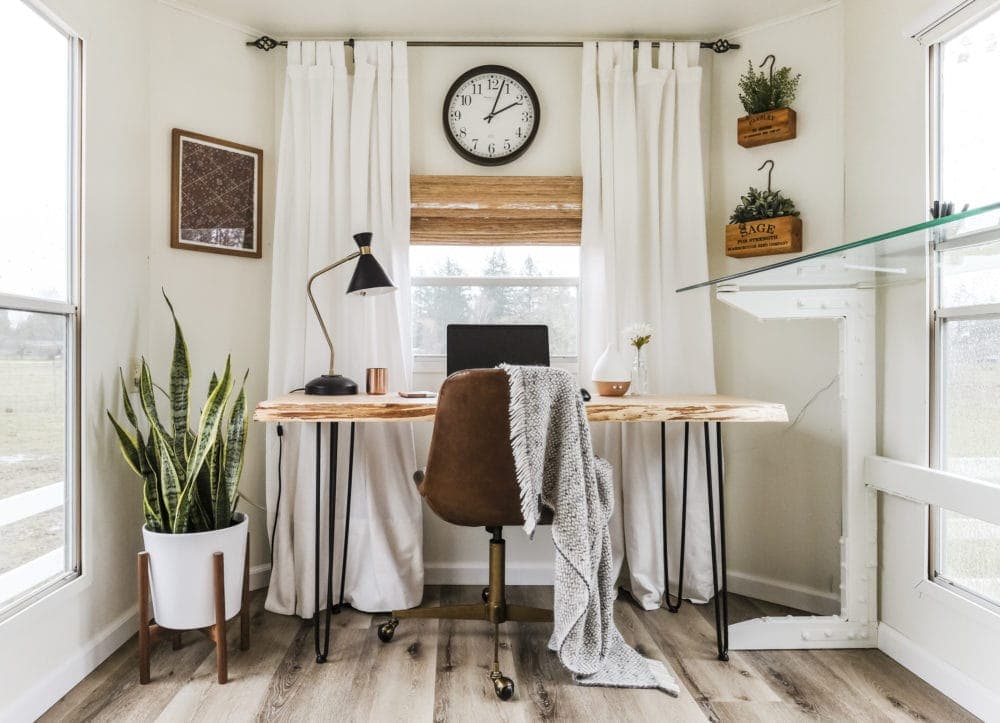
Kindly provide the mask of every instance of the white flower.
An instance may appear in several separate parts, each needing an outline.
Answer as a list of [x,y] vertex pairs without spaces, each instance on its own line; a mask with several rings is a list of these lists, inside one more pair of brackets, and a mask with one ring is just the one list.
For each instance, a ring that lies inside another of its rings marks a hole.
[[651,341],[653,330],[652,325],[648,323],[633,323],[624,329],[623,336],[627,343],[639,349]]

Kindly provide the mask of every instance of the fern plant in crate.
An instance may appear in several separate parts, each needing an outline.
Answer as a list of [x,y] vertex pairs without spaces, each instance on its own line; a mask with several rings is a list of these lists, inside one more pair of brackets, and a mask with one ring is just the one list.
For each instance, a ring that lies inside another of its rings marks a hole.
[[766,191],[750,187],[733,211],[726,227],[726,256],[743,257],[796,252],[802,251],[802,223],[794,202],[780,191],[771,189],[771,176],[774,166],[773,161],[767,160],[758,170],[770,164]]
[[[124,460],[141,480],[144,516],[143,537],[149,560],[154,615],[159,625],[175,630],[202,628],[216,623],[213,556],[221,550],[225,564],[225,619],[240,612],[248,528],[247,516],[235,511],[245,454],[248,414],[244,379],[230,406],[234,383],[228,356],[221,376],[212,374],[196,426],[190,427],[191,367],[184,335],[169,298],[163,293],[174,323],[174,342],[168,390],[154,383],[147,360],[142,359],[138,394],[141,422],[120,371],[121,395],[127,428],[108,411]],[[169,415],[161,418],[157,404],[157,392],[166,399]]]
[[748,68],[738,81],[739,99],[748,115],[738,119],[737,140],[741,146],[752,147],[796,138],[797,115],[790,107],[795,99],[801,74],[793,75],[790,67],[774,69],[775,55],[768,55],[760,65],[761,68],[770,61],[768,73],[755,71],[752,62],[748,60]]

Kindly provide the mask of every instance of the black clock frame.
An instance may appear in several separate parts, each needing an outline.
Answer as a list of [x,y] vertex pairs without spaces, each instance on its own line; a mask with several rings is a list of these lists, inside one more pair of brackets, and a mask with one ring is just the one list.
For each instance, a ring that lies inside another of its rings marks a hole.
[[[523,155],[535,139],[541,120],[541,108],[538,97],[534,89],[524,76],[509,67],[493,64],[474,67],[462,74],[451,86],[445,96],[442,115],[443,128],[447,139],[455,152],[469,162],[484,166],[497,166],[512,162]],[[487,73],[494,73],[508,76],[524,87],[534,107],[535,121],[528,137],[518,149],[507,155],[491,158],[476,155],[461,146],[452,133],[448,117],[450,102],[457,90],[470,78]]]

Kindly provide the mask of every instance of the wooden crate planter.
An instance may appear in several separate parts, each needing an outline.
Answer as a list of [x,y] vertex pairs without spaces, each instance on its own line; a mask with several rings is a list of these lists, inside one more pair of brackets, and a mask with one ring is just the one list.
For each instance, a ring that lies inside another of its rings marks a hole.
[[798,252],[802,251],[802,220],[796,216],[785,216],[737,224],[726,225],[726,256],[738,258]]
[[774,110],[742,117],[738,119],[737,132],[737,141],[742,147],[749,148],[796,138],[796,129],[797,119],[795,111],[790,108],[781,108]]

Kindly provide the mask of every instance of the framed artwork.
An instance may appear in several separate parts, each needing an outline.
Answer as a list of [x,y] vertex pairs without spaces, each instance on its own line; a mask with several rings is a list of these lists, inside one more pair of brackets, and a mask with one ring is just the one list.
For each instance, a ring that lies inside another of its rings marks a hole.
[[171,237],[171,247],[176,248],[256,258],[262,257],[261,239],[262,150],[184,130],[172,129]]

